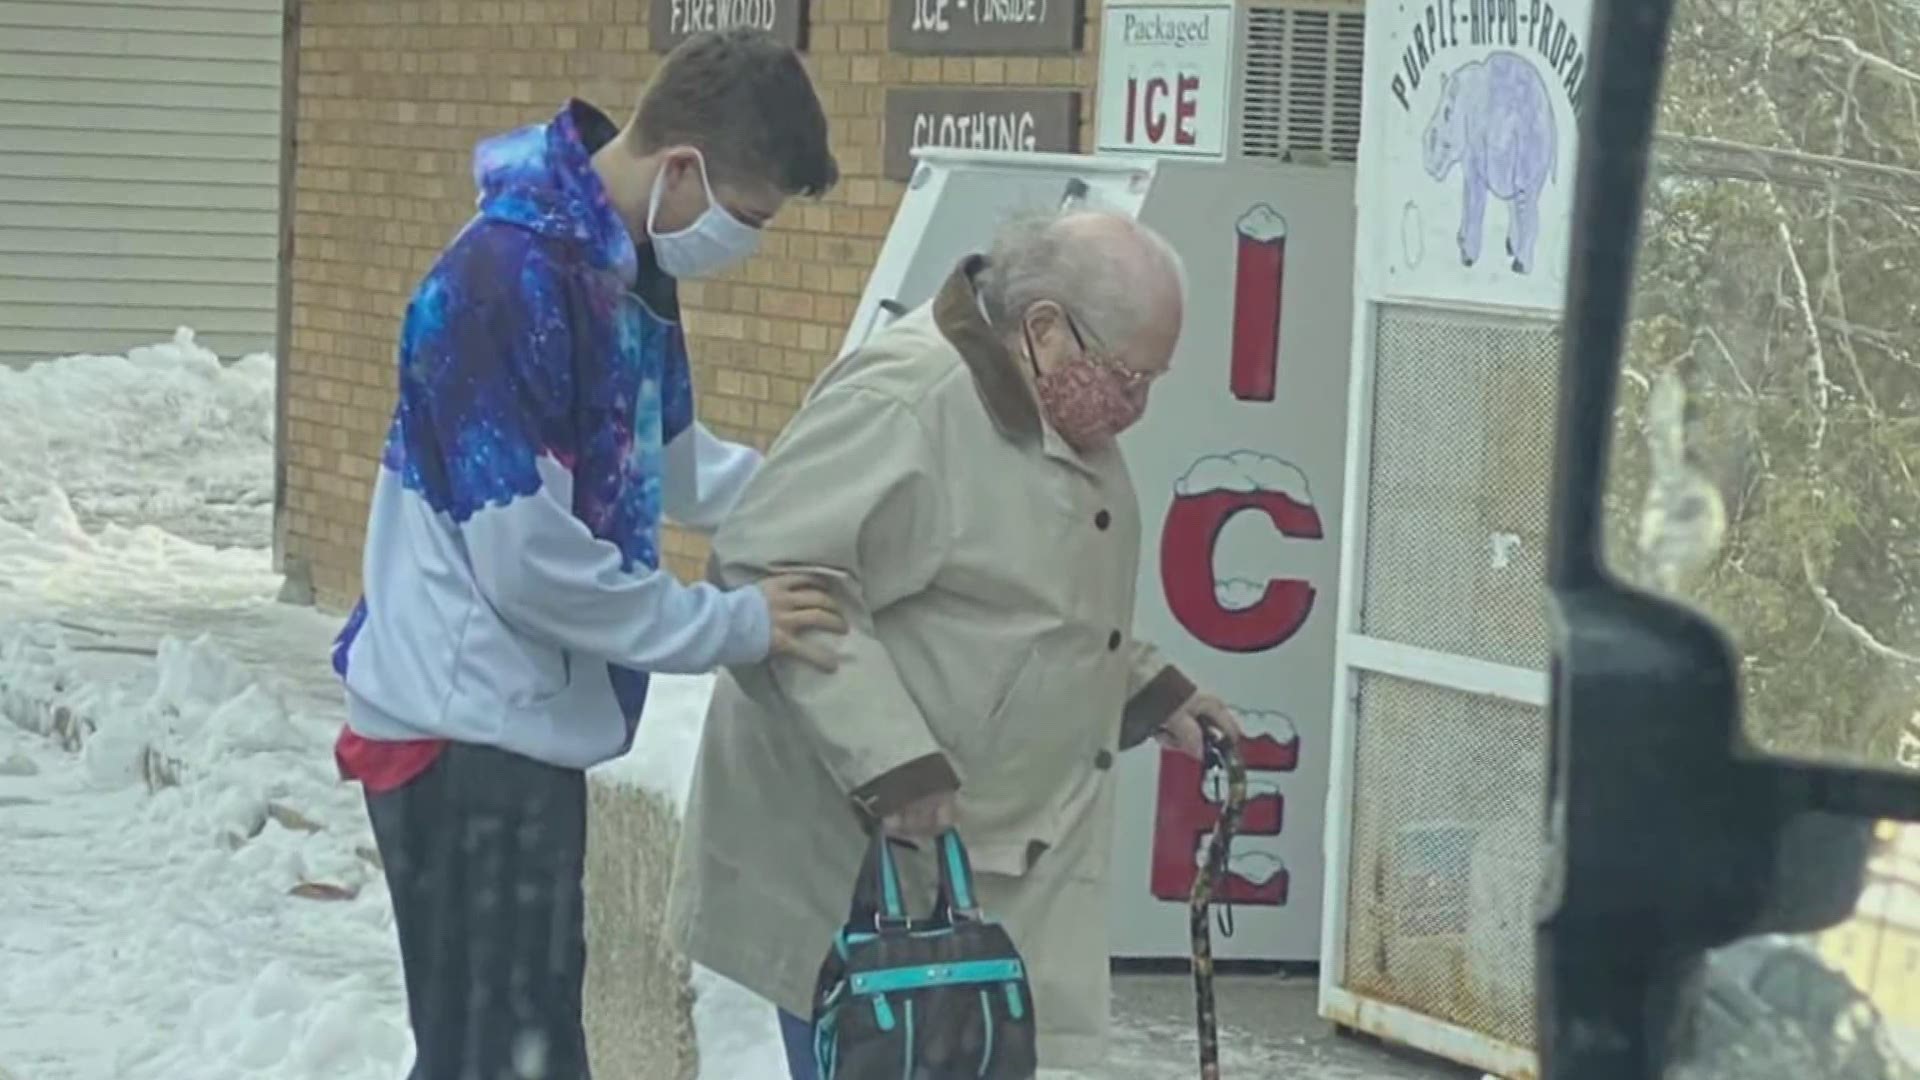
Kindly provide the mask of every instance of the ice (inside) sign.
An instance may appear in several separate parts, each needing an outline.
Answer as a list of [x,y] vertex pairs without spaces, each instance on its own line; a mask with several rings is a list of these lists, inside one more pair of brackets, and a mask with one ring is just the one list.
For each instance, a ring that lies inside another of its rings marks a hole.
[[1099,152],[1148,154],[1220,160],[1225,158],[1229,126],[1233,45],[1233,6],[1163,3],[1150,4],[1110,3],[1103,9],[1096,147]]

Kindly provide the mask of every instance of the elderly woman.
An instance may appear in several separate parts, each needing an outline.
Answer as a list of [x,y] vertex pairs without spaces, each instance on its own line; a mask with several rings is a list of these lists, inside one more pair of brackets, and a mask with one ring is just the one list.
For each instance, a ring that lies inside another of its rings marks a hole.
[[[789,569],[821,576],[850,625],[835,674],[779,659],[723,675],[710,707],[674,878],[669,924],[684,952],[778,1005],[795,1077],[812,1075],[807,1024],[818,966],[845,914],[873,819],[899,837],[926,838],[955,823],[972,854],[981,906],[1005,923],[1029,964],[1044,1067],[1088,1067],[1103,1058],[1108,1020],[1107,874],[1113,832],[1114,754],[1154,736],[1199,753],[1201,715],[1238,722],[1131,631],[1140,533],[1135,493],[1114,437],[1140,417],[1173,355],[1183,316],[1179,259],[1162,238],[1125,216],[1084,211],[1008,225],[986,256],[964,260],[931,303],[902,317],[825,372],[714,540],[714,574],[732,587]],[[932,902],[931,862],[903,867],[923,905]]]

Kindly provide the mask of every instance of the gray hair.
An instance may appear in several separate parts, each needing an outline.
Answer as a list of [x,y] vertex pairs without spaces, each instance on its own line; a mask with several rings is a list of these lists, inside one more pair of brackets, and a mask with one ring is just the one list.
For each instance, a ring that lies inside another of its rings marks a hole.
[[[1159,233],[1131,218],[1105,211],[1074,211],[1064,214],[1029,215],[1010,220],[997,231],[978,281],[981,303],[989,322],[1003,334],[1013,332],[1030,306],[1047,300],[1061,305],[1086,324],[1080,328],[1108,348],[1116,348],[1139,332],[1152,313],[1142,301],[1158,274],[1172,278],[1180,298],[1185,298],[1185,273],[1181,257]],[[1082,228],[1090,217],[1106,217],[1125,226],[1110,233]]]

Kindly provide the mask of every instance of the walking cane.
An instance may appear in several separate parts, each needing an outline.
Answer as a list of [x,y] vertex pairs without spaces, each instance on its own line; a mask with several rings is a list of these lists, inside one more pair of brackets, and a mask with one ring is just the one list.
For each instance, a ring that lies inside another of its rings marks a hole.
[[1203,719],[1204,769],[1221,768],[1225,775],[1225,795],[1215,829],[1210,838],[1204,866],[1196,877],[1190,895],[1190,930],[1198,1032],[1200,1073],[1202,1080],[1218,1080],[1220,1073],[1218,1058],[1218,1033],[1211,940],[1210,911],[1215,890],[1226,870],[1231,842],[1241,820],[1246,797],[1246,770],[1238,746],[1213,721]]

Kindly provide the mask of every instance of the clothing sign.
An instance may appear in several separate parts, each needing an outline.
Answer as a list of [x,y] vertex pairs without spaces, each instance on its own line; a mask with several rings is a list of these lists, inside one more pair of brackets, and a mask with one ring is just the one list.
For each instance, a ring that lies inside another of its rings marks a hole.
[[895,89],[887,91],[884,123],[883,171],[886,178],[905,181],[913,175],[912,149],[930,146],[983,150],[1035,152],[1072,152],[1076,147],[1080,94],[1071,90],[975,90],[943,88]]
[[1574,164],[1588,59],[1584,37],[1590,18],[1587,0],[1505,0],[1494,4],[1467,0],[1430,0],[1368,21],[1367,71],[1372,126],[1365,137],[1379,147],[1377,200],[1392,215],[1371,231],[1382,274],[1377,286],[1389,296],[1557,311],[1563,304],[1573,210]]
[[1149,154],[1224,160],[1230,123],[1234,42],[1232,5],[1163,3],[1115,3],[1104,7],[1097,123],[1097,148],[1100,152]]

